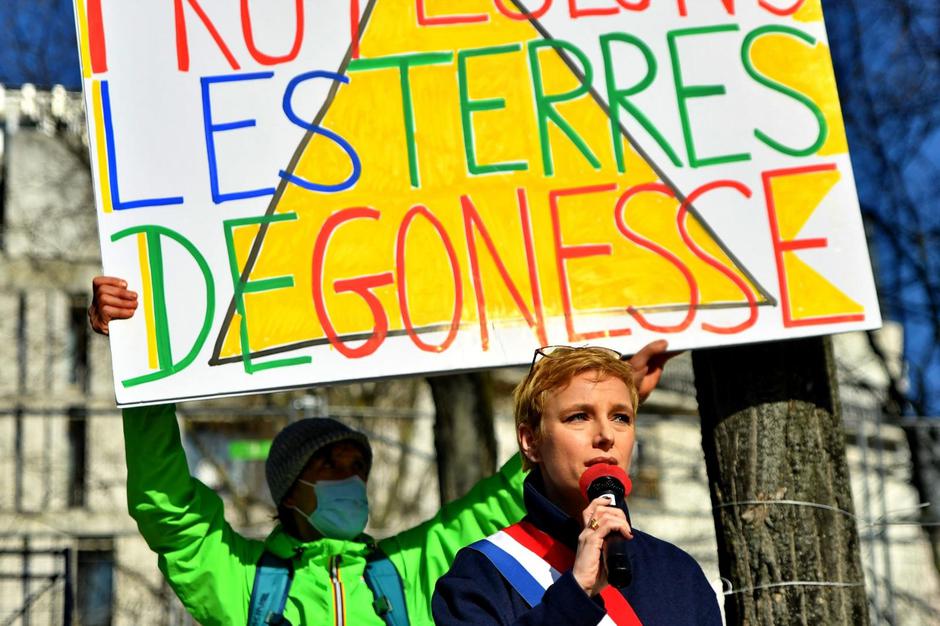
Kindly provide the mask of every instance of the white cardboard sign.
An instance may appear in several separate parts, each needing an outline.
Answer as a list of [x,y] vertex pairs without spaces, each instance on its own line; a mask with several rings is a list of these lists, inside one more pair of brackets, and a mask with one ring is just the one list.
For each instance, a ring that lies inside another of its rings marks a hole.
[[143,305],[131,321],[111,323],[116,395],[122,405],[267,391],[339,381],[527,363],[538,345],[596,343],[631,353],[654,338],[666,337],[676,349],[771,340],[877,327],[880,319],[819,0],[540,0],[390,0],[225,2],[209,0],[151,3],[75,0],[105,273],[126,278]]

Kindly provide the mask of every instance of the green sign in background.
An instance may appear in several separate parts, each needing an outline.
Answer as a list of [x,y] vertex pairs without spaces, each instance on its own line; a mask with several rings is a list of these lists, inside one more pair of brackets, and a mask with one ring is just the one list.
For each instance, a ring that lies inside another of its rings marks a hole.
[[238,440],[230,443],[228,450],[231,459],[248,461],[257,460],[263,460],[267,457],[271,444],[271,440]]

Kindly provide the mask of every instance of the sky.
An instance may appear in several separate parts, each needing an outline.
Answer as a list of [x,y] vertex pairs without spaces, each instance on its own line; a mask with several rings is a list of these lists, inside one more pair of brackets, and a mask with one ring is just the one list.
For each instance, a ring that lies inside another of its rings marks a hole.
[[883,315],[904,325],[910,403],[905,412],[921,416],[940,417],[940,212],[936,198],[940,195],[940,3],[917,0],[824,0],[826,20],[862,211],[868,230],[870,247],[877,277]]
[[26,82],[31,82],[41,88],[48,88],[55,84],[61,84],[69,89],[80,89],[81,85],[72,0],[0,0],[0,56],[0,84],[17,87]]

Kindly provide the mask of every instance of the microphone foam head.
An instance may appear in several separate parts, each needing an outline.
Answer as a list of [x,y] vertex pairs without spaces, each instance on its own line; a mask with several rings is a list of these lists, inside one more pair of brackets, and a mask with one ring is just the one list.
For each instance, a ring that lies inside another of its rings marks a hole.
[[589,486],[599,478],[607,477],[615,479],[623,485],[624,491],[624,495],[628,495],[632,489],[632,485],[631,481],[624,470],[620,466],[604,463],[599,463],[591,466],[583,473],[579,481],[579,487],[583,495],[590,500],[589,496],[587,495]]

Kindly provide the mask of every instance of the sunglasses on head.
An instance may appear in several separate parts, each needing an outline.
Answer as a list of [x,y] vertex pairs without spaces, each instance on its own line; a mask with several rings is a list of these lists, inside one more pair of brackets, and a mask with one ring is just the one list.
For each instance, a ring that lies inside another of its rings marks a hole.
[[609,354],[620,360],[627,360],[627,357],[618,351],[608,348],[599,346],[579,346],[557,345],[538,347],[534,352],[529,371],[531,373],[537,361],[541,358],[552,358],[553,355],[564,354],[585,349],[591,349],[600,350]]

